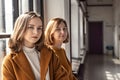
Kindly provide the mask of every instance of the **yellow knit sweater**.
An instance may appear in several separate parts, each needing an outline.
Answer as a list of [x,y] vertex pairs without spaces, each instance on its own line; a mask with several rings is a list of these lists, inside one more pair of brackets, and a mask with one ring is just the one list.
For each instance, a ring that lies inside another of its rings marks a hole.
[[66,53],[64,49],[62,48],[51,47],[60,60],[61,63],[66,70],[69,75],[69,77],[70,79],[68,80],[77,80],[73,74],[72,73],[72,69],[71,64],[66,55]]

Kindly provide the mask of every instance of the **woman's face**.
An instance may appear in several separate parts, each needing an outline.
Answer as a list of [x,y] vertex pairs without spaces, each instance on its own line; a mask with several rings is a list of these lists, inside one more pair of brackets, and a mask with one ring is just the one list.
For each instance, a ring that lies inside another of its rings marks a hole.
[[64,41],[65,41],[67,37],[67,33],[68,29],[67,31],[67,26],[65,26],[65,25],[62,21],[58,27],[57,26],[53,34],[52,35],[54,43],[55,44],[62,44],[63,42]]
[[35,17],[31,19],[28,23],[27,29],[26,29],[24,37],[24,45],[28,47],[34,47],[35,43],[41,38],[42,32],[42,28],[43,28],[41,19],[37,17]]

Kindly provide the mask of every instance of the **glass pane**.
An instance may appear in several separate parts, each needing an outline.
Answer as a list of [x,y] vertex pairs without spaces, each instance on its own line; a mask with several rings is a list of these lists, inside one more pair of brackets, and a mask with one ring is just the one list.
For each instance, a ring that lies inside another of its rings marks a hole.
[[2,1],[4,0],[0,0],[0,33],[5,32],[4,23],[4,13],[2,9],[4,9],[3,6]]
[[[0,40],[0,73],[1,71],[1,67],[3,59],[7,52],[8,48],[7,49],[8,42],[8,38],[3,39],[5,38],[1,39]],[[1,72],[0,74],[0,80],[1,80]]]

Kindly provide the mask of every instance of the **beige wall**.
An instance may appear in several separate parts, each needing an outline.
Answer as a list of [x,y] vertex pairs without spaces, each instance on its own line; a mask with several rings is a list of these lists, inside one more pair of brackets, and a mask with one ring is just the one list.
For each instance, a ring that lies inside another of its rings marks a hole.
[[115,28],[114,37],[114,41],[115,45],[114,43],[115,48],[115,52],[116,56],[120,58],[120,39],[119,41],[120,35],[120,9],[119,11],[120,7],[120,0],[114,0],[114,14]]
[[[69,0],[44,0],[44,23],[46,27],[47,22],[52,18],[56,17],[60,17],[64,19],[65,19],[69,27],[70,22],[69,24],[70,20],[69,22],[70,19],[69,18],[70,13],[69,15]],[[62,46],[66,49],[68,59],[70,59],[70,44],[69,43]]]
[[113,7],[111,6],[105,6],[103,7],[99,6],[97,7],[88,7],[88,11],[89,15],[88,13],[89,19],[89,21],[103,21],[103,43],[104,47],[103,45],[104,51],[105,54],[106,52],[106,46],[109,45],[113,45],[114,47],[114,35],[113,37],[114,31],[114,27],[113,12]]

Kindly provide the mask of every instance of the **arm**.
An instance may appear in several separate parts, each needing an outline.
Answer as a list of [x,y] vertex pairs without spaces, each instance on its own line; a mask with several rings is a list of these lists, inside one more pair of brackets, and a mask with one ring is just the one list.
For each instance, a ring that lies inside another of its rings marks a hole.
[[60,63],[59,59],[58,58],[55,54],[53,54],[54,58],[53,56],[52,61],[54,63],[52,63],[54,74],[53,73],[54,77],[54,80],[69,80],[69,79],[66,69],[64,69],[64,68]]
[[71,80],[78,80],[72,72],[72,68],[71,63],[68,59],[66,55],[66,51],[63,49],[64,50],[64,54],[68,63],[70,67],[70,75],[69,75],[71,78]]
[[11,59],[9,56],[11,55],[7,56],[6,56],[3,61],[2,66],[1,70],[2,68],[1,72],[2,76],[2,80],[16,80],[14,72],[12,65],[10,58]]

